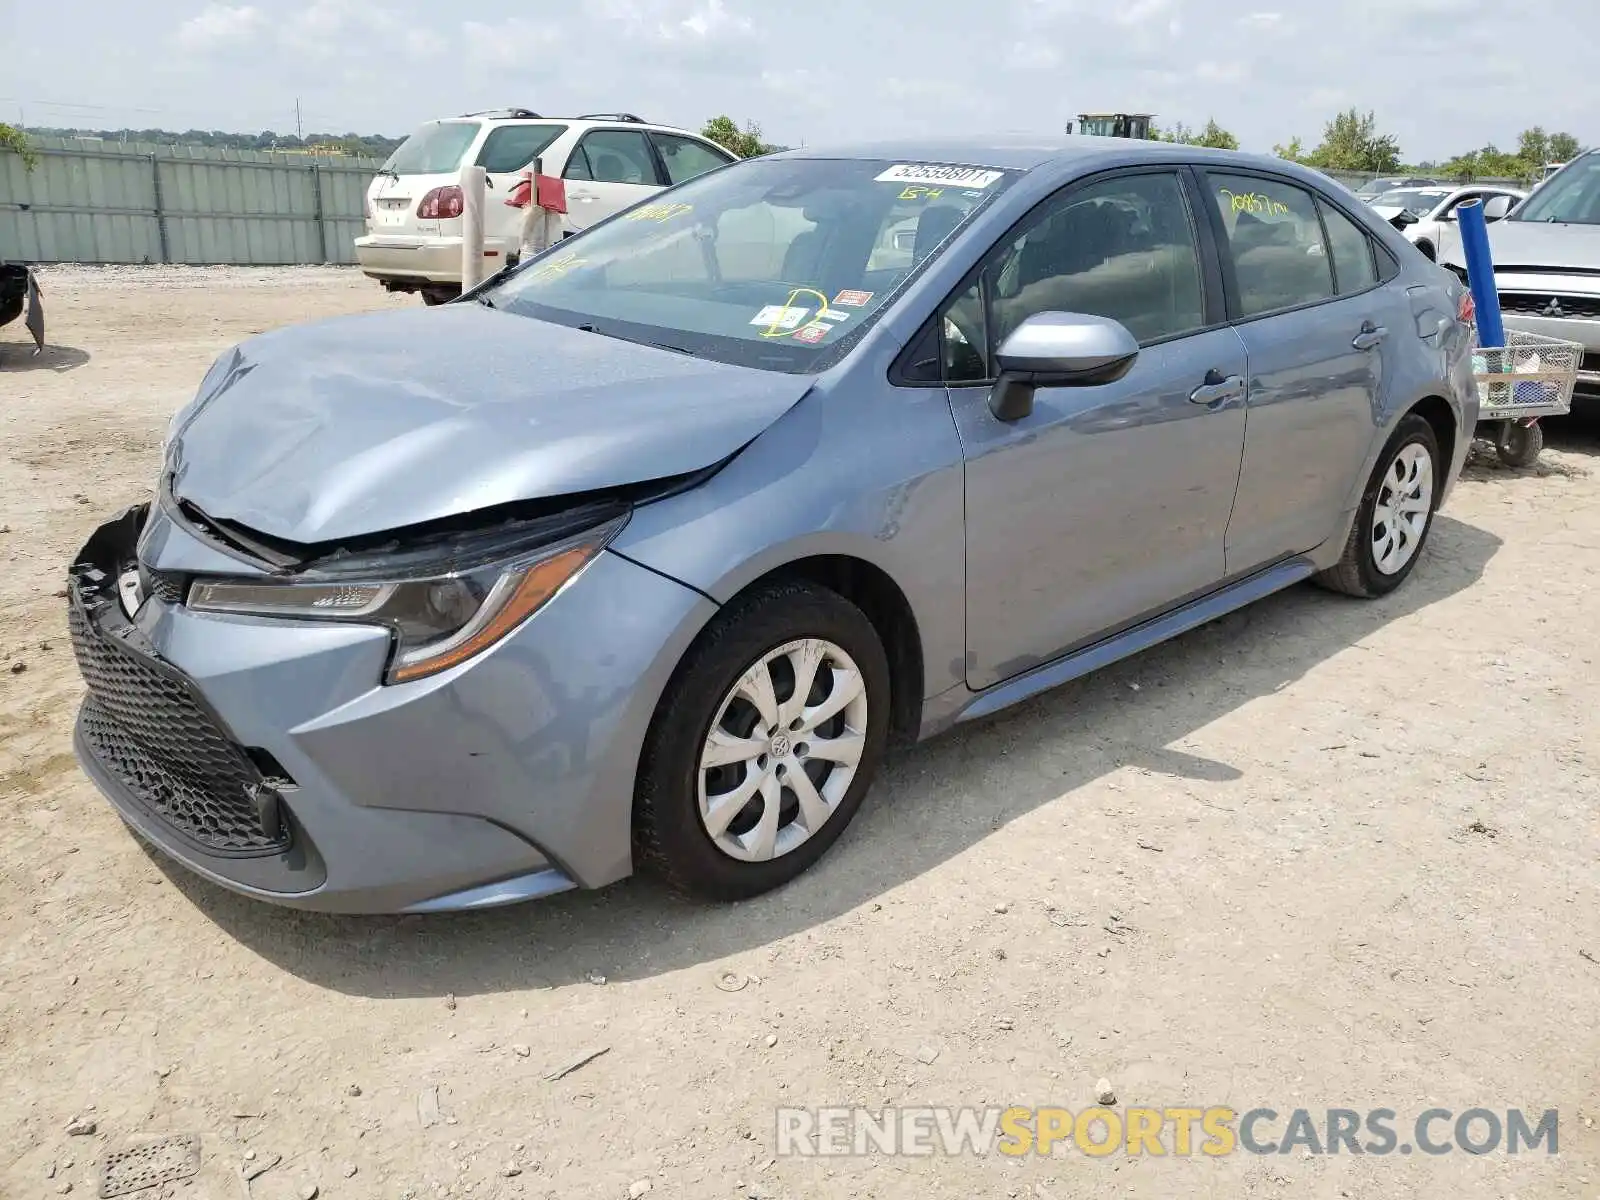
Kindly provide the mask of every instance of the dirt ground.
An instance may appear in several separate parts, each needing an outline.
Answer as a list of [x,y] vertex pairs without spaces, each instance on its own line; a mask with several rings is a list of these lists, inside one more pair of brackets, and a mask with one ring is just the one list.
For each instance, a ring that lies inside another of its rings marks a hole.
[[[56,269],[44,273],[51,349],[31,360],[19,325],[0,331],[0,1059],[0,1197],[91,1195],[101,1154],[153,1134],[198,1133],[203,1170],[167,1194],[222,1200],[371,1197],[798,1197],[1600,1197],[1600,669],[1600,429],[1551,427],[1552,448],[1531,472],[1477,461],[1438,520],[1426,557],[1401,593],[1374,604],[1299,588],[1012,712],[900,756],[834,853],[794,887],[738,908],[691,907],[642,882],[461,918],[341,919],[299,914],[237,899],[144,853],[73,764],[68,733],[80,691],[60,599],[67,559],[105,513],[148,492],[164,425],[217,353],[247,334],[316,316],[402,305],[346,269]],[[1102,1076],[1125,1104],[1393,1108],[1404,1122],[1425,1108],[1560,1109],[1559,1155],[1335,1156],[774,1159],[777,1105],[1091,1104]],[[608,1052],[556,1081],[553,1069],[601,1046]],[[96,1122],[93,1135],[69,1136],[75,1116]]]

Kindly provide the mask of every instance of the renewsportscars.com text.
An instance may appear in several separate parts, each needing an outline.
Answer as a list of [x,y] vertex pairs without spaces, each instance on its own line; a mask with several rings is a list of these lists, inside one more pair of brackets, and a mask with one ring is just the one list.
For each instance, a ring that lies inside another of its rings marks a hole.
[[1405,1118],[1392,1109],[1329,1108],[1324,1110],[1255,1108],[1241,1112],[1229,1107],[1091,1107],[1074,1112],[1066,1108],[1013,1106],[1005,1108],[910,1107],[873,1109],[844,1107],[784,1108],[777,1111],[776,1154],[781,1157],[838,1157],[880,1155],[1050,1155],[1075,1151],[1088,1156],[1202,1156],[1307,1154],[1354,1156],[1558,1153],[1558,1112],[1474,1107],[1460,1112],[1436,1107]]

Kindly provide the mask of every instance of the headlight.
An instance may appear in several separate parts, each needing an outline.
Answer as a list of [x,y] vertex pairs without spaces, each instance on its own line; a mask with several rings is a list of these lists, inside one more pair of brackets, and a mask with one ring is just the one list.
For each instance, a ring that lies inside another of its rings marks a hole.
[[582,571],[626,523],[624,516],[577,535],[504,560],[431,575],[388,580],[355,580],[307,576],[293,582],[253,581],[199,581],[192,586],[187,603],[195,611],[384,625],[394,632],[395,647],[385,678],[390,684],[417,680],[460,664],[491,647],[536,612]]

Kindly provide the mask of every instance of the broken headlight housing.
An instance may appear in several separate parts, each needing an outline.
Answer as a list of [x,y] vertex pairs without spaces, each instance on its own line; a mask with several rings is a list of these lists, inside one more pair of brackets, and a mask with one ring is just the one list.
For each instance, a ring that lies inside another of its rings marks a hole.
[[467,661],[502,640],[571,583],[620,531],[627,519],[626,514],[537,548],[479,547],[477,553],[463,556],[455,546],[448,566],[420,561],[416,553],[393,556],[392,565],[411,560],[405,568],[386,574],[383,556],[345,562],[330,570],[309,570],[293,580],[198,580],[191,587],[187,605],[197,612],[384,625],[393,632],[394,647],[385,677],[386,683],[403,683],[431,676]]

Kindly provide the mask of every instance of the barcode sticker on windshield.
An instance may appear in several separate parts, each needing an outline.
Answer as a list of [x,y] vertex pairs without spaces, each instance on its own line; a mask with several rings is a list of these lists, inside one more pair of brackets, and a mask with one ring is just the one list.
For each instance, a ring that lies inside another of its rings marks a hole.
[[810,311],[809,307],[797,306],[771,305],[762,308],[750,322],[751,325],[768,327],[773,330],[791,330],[799,327]]
[[980,190],[985,189],[1004,176],[1002,171],[966,167],[918,164],[900,164],[892,167],[876,177],[876,181],[907,184],[942,185]]

